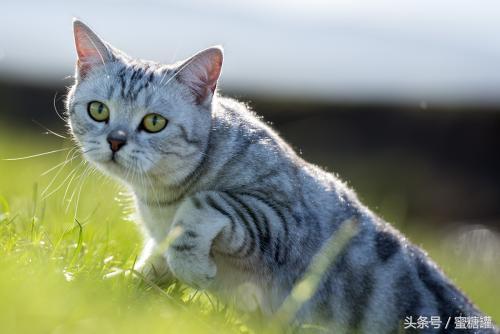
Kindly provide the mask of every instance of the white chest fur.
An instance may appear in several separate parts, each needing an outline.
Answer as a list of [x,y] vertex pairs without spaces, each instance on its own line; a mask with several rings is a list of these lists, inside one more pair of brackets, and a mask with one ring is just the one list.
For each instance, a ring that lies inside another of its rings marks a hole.
[[165,240],[172,224],[173,219],[178,208],[180,204],[174,204],[166,206],[152,206],[145,204],[140,201],[136,201],[139,215],[145,228],[147,232],[149,237],[153,239],[158,243],[160,243]]

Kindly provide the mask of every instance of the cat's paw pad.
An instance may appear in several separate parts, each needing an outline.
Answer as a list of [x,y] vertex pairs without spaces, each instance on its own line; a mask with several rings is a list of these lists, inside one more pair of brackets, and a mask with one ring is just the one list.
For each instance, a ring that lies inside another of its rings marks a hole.
[[185,254],[184,253],[171,249],[167,253],[167,262],[172,273],[181,281],[193,287],[201,289],[205,289],[210,286],[216,275],[217,269],[215,264],[212,259],[208,258],[201,259],[194,254]]

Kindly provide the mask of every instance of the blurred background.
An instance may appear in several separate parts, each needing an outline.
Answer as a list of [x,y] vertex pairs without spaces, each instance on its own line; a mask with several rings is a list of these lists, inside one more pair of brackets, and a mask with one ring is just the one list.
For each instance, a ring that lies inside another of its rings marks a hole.
[[457,223],[471,223],[500,228],[500,19],[500,2],[494,1],[418,0],[402,4],[384,0],[366,2],[362,1],[332,0],[290,1],[263,0],[240,2],[226,0],[206,1],[89,1],[77,3],[64,1],[14,1],[2,0],[0,20],[0,118],[4,127],[26,130],[31,129],[34,139],[41,131],[32,119],[59,132],[64,126],[54,110],[64,111],[62,101],[66,86],[71,85],[75,58],[71,21],[72,17],[78,17],[94,28],[101,37],[133,56],[170,63],[187,57],[199,50],[215,44],[223,44],[226,54],[221,83],[222,93],[248,101],[250,106],[272,123],[307,159],[335,172],[352,185],[373,209],[388,213],[387,219],[391,221],[413,220],[438,226]]
[[[437,248],[460,261],[489,261],[488,266],[497,273],[500,266],[500,79],[500,2],[493,0],[464,1],[460,0],[374,1],[325,0],[183,1],[68,1],[2,0],[0,7],[0,131],[10,134],[1,136],[5,147],[15,145],[17,135],[22,134],[24,141],[38,143],[45,138],[37,122],[57,132],[66,131],[55,110],[62,112],[65,87],[71,85],[75,57],[71,20],[76,16],[88,24],[105,40],[133,56],[169,63],[185,58],[199,50],[215,44],[225,46],[225,61],[220,85],[222,93],[245,101],[276,128],[305,158],[337,174],[357,191],[363,202],[427,249]],[[497,285],[476,294],[500,296]],[[0,175],[0,190],[10,175]],[[490,313],[496,307],[488,301]]]

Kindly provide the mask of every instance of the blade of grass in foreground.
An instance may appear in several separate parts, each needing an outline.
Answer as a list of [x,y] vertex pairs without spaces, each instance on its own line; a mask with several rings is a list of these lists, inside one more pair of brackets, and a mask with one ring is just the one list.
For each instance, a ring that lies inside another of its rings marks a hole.
[[359,229],[357,220],[350,219],[343,222],[337,232],[331,237],[327,241],[318,253],[313,257],[312,261],[303,277],[294,287],[291,292],[273,318],[271,324],[266,332],[271,333],[282,332],[293,320],[299,311],[302,305],[308,301],[315,293],[322,279],[326,272],[336,260],[350,240],[356,235]]

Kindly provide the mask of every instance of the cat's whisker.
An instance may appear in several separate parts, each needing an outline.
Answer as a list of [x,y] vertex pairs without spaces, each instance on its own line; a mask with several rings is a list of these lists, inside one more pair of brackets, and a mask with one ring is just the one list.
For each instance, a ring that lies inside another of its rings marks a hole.
[[[90,149],[83,152],[79,152],[76,147],[75,147],[71,158],[67,159],[53,167],[41,175],[45,175],[59,166],[59,169],[45,189],[42,191],[41,196],[45,199],[49,197],[63,187],[65,183],[69,180],[68,185],[64,194],[63,203],[66,197],[69,187],[76,175],[78,168],[82,165],[83,161],[71,170],[61,183],[53,190],[47,194],[50,188],[57,178],[61,172],[65,168],[68,163],[80,157],[83,153],[87,153],[96,149]],[[69,151],[66,157],[72,152],[73,151]]]
[[168,71],[166,71],[159,83],[159,85],[158,83],[159,88],[163,88],[167,86],[173,79],[179,75],[179,73],[183,71],[187,66],[193,62],[195,58],[191,58],[191,59],[181,66],[181,68],[175,72],[173,76],[168,79],[164,85],[162,85],[164,78],[165,78]]
[[[123,179],[128,180],[129,175],[132,168],[132,166],[128,166],[126,172],[125,178]],[[133,181],[133,178],[132,179]]]
[[146,189],[146,182],[145,175],[142,171],[142,168],[139,168],[140,172],[138,173],[138,177],[140,181],[140,185],[142,189]]
[[67,123],[67,121],[59,112],[57,108],[57,96],[58,92],[56,91],[53,98],[53,104],[54,110],[56,114],[59,118],[60,119],[65,123]]
[[139,166],[140,169],[142,174],[145,177],[149,184],[151,190],[156,200],[157,206],[160,207],[161,207],[160,202],[158,195],[158,193],[153,185],[153,184],[150,177],[145,171],[142,166]]
[[75,204],[74,220],[78,219],[77,218],[78,213],[79,205],[80,198],[83,187],[87,178],[93,170],[93,166],[92,168],[89,164],[87,164],[84,177],[81,179],[79,187],[78,193]]
[[144,173],[142,167],[141,170],[141,174],[144,181],[144,185],[145,189],[148,185],[150,188],[150,190],[154,197],[154,199],[156,202],[158,206],[160,206],[159,202],[160,203],[157,192],[155,190],[150,179],[146,173]]
[[65,158],[65,163],[61,165],[54,176],[49,183],[44,189],[41,194],[43,197],[47,191],[48,191],[60,174],[64,169],[64,168],[68,162],[68,157],[72,151],[74,155],[75,154],[75,150],[74,152],[73,149],[69,151]]
[[62,165],[64,165],[70,162],[79,157],[80,156],[75,156],[75,153],[77,149],[75,146],[68,154],[67,157],[71,154],[73,155],[68,159],[68,158],[52,167],[49,169],[41,173],[40,176],[44,176],[48,174],[56,169]]
[[41,153],[36,154],[28,156],[15,158],[8,158],[2,159],[5,161],[15,161],[28,159],[32,158],[39,157],[43,156],[60,152],[68,150],[72,148],[62,148],[64,149],[59,149]]
[[142,187],[141,178],[139,177],[140,175],[141,174],[137,175],[136,176],[136,172],[132,170],[132,166],[129,166],[128,173],[133,172],[131,180],[133,181],[135,177],[136,181],[139,181],[139,184],[140,182]]
[[88,168],[88,163],[85,161],[83,161],[83,166],[85,167],[84,169],[76,179],[79,179],[78,183],[74,189],[73,190],[67,204],[65,212],[68,213],[78,188],[79,188],[85,178],[89,167]]
[[143,178],[142,173],[136,173],[138,172],[134,170],[134,176],[140,184],[140,187],[143,188],[144,188]]
[[150,163],[154,165],[155,163],[152,159],[146,156],[143,156],[147,161],[152,162]]
[[74,174],[76,173],[76,168],[74,168],[58,186],[53,190],[49,193],[45,195],[42,194],[42,200],[44,200],[46,199],[63,187],[68,179]]
[[69,189],[72,183],[75,179],[76,176],[78,172],[78,169],[84,165],[83,161],[81,161],[75,168],[76,172],[74,174],[70,179],[65,190],[65,192],[63,196],[62,201],[63,205],[69,191]]
[[55,136],[63,139],[67,139],[68,138],[60,134],[55,132],[56,131],[51,130],[42,124],[37,121],[33,119],[32,118],[32,122],[33,122],[48,132],[45,134],[51,134]]

